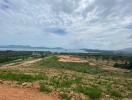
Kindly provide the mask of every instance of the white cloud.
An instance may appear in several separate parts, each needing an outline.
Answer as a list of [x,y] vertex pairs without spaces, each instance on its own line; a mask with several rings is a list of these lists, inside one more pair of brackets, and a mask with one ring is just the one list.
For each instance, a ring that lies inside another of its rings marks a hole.
[[[132,38],[128,38],[132,36],[132,28],[127,28],[127,26],[132,25],[132,11],[131,13],[132,5],[132,1],[130,0],[74,0],[20,0],[0,0],[0,44],[25,44],[43,46],[60,46],[70,48],[86,48],[109,49],[117,49],[129,47],[132,47]],[[54,29],[58,30],[58,34],[54,33]],[[64,31],[66,34],[60,34]]]

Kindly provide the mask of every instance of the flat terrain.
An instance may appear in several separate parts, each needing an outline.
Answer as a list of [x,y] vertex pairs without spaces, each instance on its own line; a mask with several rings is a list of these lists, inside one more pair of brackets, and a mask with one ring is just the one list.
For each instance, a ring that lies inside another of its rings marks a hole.
[[[126,70],[122,69],[115,68],[111,66],[107,66],[103,61],[99,66],[99,64],[94,62],[93,59],[85,59],[78,56],[66,55],[59,55],[55,56],[50,56],[43,58],[32,59],[11,64],[7,64],[0,68],[0,91],[0,100],[55,100],[59,99],[66,100],[131,100],[132,98],[132,73]],[[17,97],[21,97],[23,99],[21,99]],[[9,65],[11,66],[6,66]]]

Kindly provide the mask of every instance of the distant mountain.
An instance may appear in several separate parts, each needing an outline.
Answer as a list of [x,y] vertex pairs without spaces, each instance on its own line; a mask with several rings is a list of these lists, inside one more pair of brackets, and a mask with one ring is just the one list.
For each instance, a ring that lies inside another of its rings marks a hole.
[[85,49],[80,49],[85,51],[88,52],[100,52],[98,53],[105,52],[113,52],[115,50],[105,50],[93,49],[89,49],[83,48]]
[[31,46],[27,45],[1,45],[0,48],[31,48]]
[[80,49],[85,51],[88,52],[95,52],[103,54],[132,54],[132,48],[124,48],[126,49],[116,50],[106,50],[92,49]]
[[0,48],[25,48],[38,49],[63,49],[65,48],[57,47],[52,48],[48,47],[33,47],[29,45],[1,45]]
[[119,51],[127,53],[132,53],[132,48],[124,48],[126,49],[122,49]]

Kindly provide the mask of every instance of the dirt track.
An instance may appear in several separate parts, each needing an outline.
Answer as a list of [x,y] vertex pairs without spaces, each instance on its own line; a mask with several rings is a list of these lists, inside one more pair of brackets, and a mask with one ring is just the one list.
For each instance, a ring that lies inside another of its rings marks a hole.
[[35,90],[30,89],[18,88],[5,85],[0,85],[0,100],[59,100],[55,98],[51,96],[50,96],[47,94],[41,93]]
[[42,59],[33,59],[35,60],[24,61],[18,64],[14,65],[13,66],[14,63],[7,64],[0,67],[2,69],[4,69],[9,68],[7,69],[12,68],[24,66],[27,66],[35,63],[41,60]]

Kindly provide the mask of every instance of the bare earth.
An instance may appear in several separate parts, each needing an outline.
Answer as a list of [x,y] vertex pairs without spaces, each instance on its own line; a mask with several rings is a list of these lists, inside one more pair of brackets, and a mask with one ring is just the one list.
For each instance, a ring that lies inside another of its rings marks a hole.
[[51,96],[50,96],[47,94],[41,93],[35,90],[29,89],[20,88],[8,86],[6,85],[0,85],[0,100],[59,100],[55,98]]
[[77,57],[70,55],[60,55],[59,57],[58,55],[59,61],[64,62],[74,62],[83,63],[87,63],[87,60],[84,60],[78,57]]

